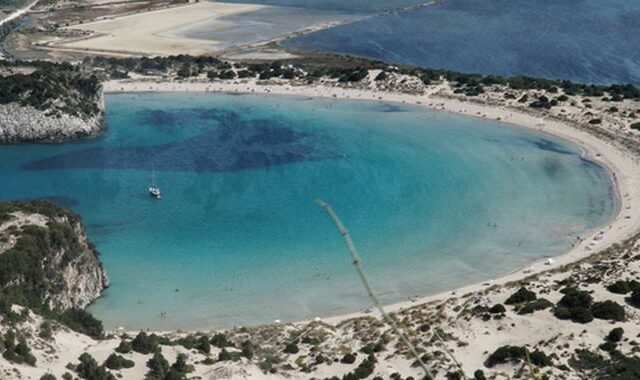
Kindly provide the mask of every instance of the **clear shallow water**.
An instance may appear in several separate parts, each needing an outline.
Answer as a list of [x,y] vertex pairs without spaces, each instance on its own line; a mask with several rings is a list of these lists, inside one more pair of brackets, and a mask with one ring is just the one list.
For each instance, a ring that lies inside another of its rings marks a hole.
[[[557,1],[533,0],[444,0],[431,6],[388,14],[294,38],[285,42],[286,46],[310,50],[339,52],[367,56],[389,61],[466,72],[508,75],[525,75],[555,79],[566,79],[586,83],[633,83],[640,86],[640,1],[616,0],[563,0]],[[315,7],[335,8],[336,4],[329,0],[313,2]],[[369,9],[385,9],[389,4],[385,1],[372,1]],[[300,6],[305,1],[283,0],[267,0],[268,3],[285,3]],[[414,2],[401,2],[398,7]],[[355,6],[352,11],[363,9]]]
[[223,0],[223,2],[236,3],[255,3],[276,6],[305,8],[308,9],[334,10],[345,11],[355,13],[370,13],[397,9],[410,6],[428,3],[430,1],[412,0],[351,0],[347,1],[341,0],[316,0],[312,1],[304,0],[254,0],[250,1],[244,0]]
[[[106,96],[108,131],[98,139],[58,145],[28,145],[0,146],[0,199],[50,197],[75,208],[83,216],[89,235],[100,251],[112,285],[90,309],[109,326],[152,329],[221,327],[340,314],[369,306],[339,235],[326,214],[312,202],[317,196],[332,204],[352,233],[373,284],[385,302],[404,300],[410,295],[431,293],[495,276],[543,256],[559,254],[569,247],[569,237],[606,222],[616,210],[607,171],[581,158],[578,148],[552,137],[490,121],[462,117],[399,104],[280,97],[210,94],[122,94]],[[152,165],[165,198],[152,200],[147,194]]]
[[270,40],[288,35],[315,25],[331,22],[349,22],[361,18],[357,15],[333,10],[312,9],[293,7],[271,7],[199,22],[161,33],[162,35],[172,37],[183,37],[216,41],[216,49],[223,49],[234,46]]

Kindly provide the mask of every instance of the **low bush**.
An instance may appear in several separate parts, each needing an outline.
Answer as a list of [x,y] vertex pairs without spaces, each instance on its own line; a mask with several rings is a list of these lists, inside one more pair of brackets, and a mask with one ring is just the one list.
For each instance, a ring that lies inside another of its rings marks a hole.
[[536,300],[537,297],[535,292],[530,291],[524,287],[522,287],[510,296],[504,303],[508,305],[513,305]]
[[210,343],[214,346],[220,348],[228,347],[232,347],[235,345],[230,341],[228,340],[227,336],[221,333],[216,333],[211,339]]
[[640,308],[640,289],[634,291],[629,299],[629,304],[637,308]]
[[83,334],[87,335],[96,339],[100,339],[104,337],[104,332],[102,322],[94,317],[92,314],[80,309],[69,309],[62,313],[59,317],[60,322],[66,325],[72,329]]
[[609,320],[618,321],[625,321],[625,311],[623,307],[617,303],[610,300],[606,300],[606,301],[594,303],[592,307],[592,313],[594,318]]
[[501,314],[506,312],[506,308],[501,304],[497,304],[489,308],[488,312],[494,314]]
[[487,380],[487,379],[483,371],[479,369],[474,372],[474,380]]
[[77,365],[76,370],[77,373],[80,378],[88,380],[116,380],[115,376],[108,371],[104,366],[99,366],[95,359],[89,354],[85,352],[79,358],[80,363]]
[[159,340],[157,335],[153,334],[149,335],[144,332],[140,332],[133,340],[131,343],[132,350],[142,354],[148,354],[156,352],[159,345]]
[[291,354],[295,354],[299,352],[299,348],[297,344],[294,342],[289,342],[285,347],[283,351],[285,353]]
[[119,370],[123,368],[130,368],[134,367],[135,363],[131,360],[129,360],[118,354],[113,353],[105,360],[104,366],[110,369],[115,370]]
[[590,323],[593,319],[593,315],[591,309],[593,301],[592,297],[588,292],[580,290],[574,287],[568,287],[561,290],[564,295],[556,306],[554,313],[555,316],[560,319],[568,319],[578,323]]
[[544,353],[538,350],[529,353],[525,347],[511,346],[506,345],[498,348],[489,356],[485,363],[485,364],[489,369],[499,364],[503,364],[512,361],[517,361],[526,360],[528,355],[530,362],[538,367],[543,367],[551,365],[551,359]]
[[622,339],[624,332],[623,328],[619,327],[612,329],[607,336],[606,340],[613,342],[620,342]]
[[518,314],[522,315],[526,314],[530,314],[536,311],[545,309],[550,308],[554,306],[552,302],[543,298],[541,298],[521,305],[516,309]]
[[26,364],[34,367],[36,363],[36,358],[31,354],[31,350],[23,336],[19,337],[16,344],[16,335],[14,331],[8,330],[2,342],[4,346],[3,358],[13,363],[20,364]]
[[132,352],[132,343],[129,341],[122,339],[118,347],[116,347],[115,351],[119,353],[126,354]]
[[348,353],[344,355],[340,361],[341,363],[348,364],[352,364],[355,362],[356,358],[355,354],[351,353]]
[[633,280],[628,281],[626,280],[619,280],[607,286],[607,290],[613,293],[618,294],[628,294],[628,293],[636,290],[640,290],[640,282]]

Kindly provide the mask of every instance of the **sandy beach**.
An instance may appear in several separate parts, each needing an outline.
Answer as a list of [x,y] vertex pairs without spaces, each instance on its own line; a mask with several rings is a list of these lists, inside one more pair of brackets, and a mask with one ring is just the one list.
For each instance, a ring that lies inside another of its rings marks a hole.
[[[75,52],[87,52],[100,55],[123,56],[130,55],[139,56],[174,55],[183,54],[198,55],[216,53],[227,54],[231,56],[239,55],[246,59],[258,59],[267,56],[271,58],[286,58],[292,56],[287,52],[264,47],[269,44],[292,35],[298,35],[336,26],[359,18],[343,14],[317,11],[308,17],[295,12],[295,8],[279,7],[255,4],[227,3],[204,1],[201,2],[121,16],[109,17],[96,21],[76,24],[63,29],[69,32],[74,32],[81,36],[52,40],[38,45],[43,49]],[[259,10],[269,11],[270,15],[255,16],[255,21],[250,14]],[[203,37],[202,35],[216,33],[216,36]],[[188,36],[196,30],[198,36]]]
[[152,11],[70,26],[69,29],[96,33],[93,35],[69,41],[63,41],[54,45],[62,48],[89,51],[151,55],[191,54],[197,55],[214,51],[216,47],[216,41],[162,35],[162,33],[191,24],[207,20],[214,21],[227,16],[261,9],[261,5],[203,2],[176,7]]
[[[440,89],[436,87],[422,95],[325,86],[303,86],[284,83],[259,84],[254,81],[240,82],[151,82],[150,81],[113,81],[104,83],[104,89],[106,93],[127,92],[214,92],[254,94],[264,96],[294,96],[383,101],[419,105],[432,109],[475,117],[497,120],[515,127],[522,127],[553,135],[569,141],[582,147],[585,157],[609,169],[618,194],[619,208],[616,217],[607,224],[585,236],[569,251],[553,259],[553,263],[548,266],[546,258],[532,263],[524,268],[514,268],[514,271],[502,277],[437,294],[428,295],[386,306],[388,311],[398,311],[419,304],[445,299],[453,294],[462,294],[479,291],[491,285],[498,285],[516,281],[553,268],[557,268],[587,257],[593,253],[629,238],[640,230],[640,214],[631,211],[640,209],[640,162],[628,152],[622,150],[612,142],[604,140],[561,121],[542,117],[504,107],[464,101],[442,97],[437,94]],[[338,323],[347,319],[366,315],[361,312],[347,314],[324,319],[327,323]],[[376,312],[367,315],[378,316]],[[366,257],[364,264],[366,269]]]

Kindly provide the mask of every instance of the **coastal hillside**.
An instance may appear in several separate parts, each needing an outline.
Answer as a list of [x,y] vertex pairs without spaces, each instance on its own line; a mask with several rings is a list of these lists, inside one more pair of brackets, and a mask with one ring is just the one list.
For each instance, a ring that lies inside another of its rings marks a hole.
[[103,129],[103,102],[100,82],[95,76],[84,74],[69,64],[36,64],[4,63],[0,68],[0,142],[8,143],[23,142],[55,142],[95,135]]
[[6,316],[11,315],[14,304],[26,307],[52,318],[67,319],[90,304],[108,284],[108,279],[98,258],[97,252],[93,246],[86,238],[78,215],[49,201],[0,202],[0,312]]

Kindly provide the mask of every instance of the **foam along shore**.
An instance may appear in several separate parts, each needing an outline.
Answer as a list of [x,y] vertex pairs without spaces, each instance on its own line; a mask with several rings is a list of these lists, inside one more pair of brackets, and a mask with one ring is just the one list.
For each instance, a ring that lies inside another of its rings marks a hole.
[[[618,214],[607,224],[576,241],[571,250],[551,260],[547,258],[536,261],[524,268],[518,269],[502,277],[442,293],[423,297],[416,296],[407,301],[387,306],[388,311],[397,311],[413,305],[447,298],[452,294],[461,294],[479,291],[490,285],[498,285],[520,280],[531,275],[578,261],[594,253],[630,238],[640,230],[640,202],[640,164],[637,157],[618,146],[615,142],[603,139],[566,122],[506,106],[467,101],[446,96],[445,85],[431,86],[422,94],[381,91],[372,89],[348,88],[329,85],[295,85],[285,81],[263,83],[255,80],[206,82],[202,81],[151,81],[135,80],[108,81],[104,83],[104,92],[215,92],[269,95],[283,95],[345,99],[356,99],[412,104],[469,116],[497,120],[515,127],[529,128],[570,141],[583,149],[585,158],[598,163],[609,170],[619,202]],[[363,316],[363,311],[325,319],[329,323],[338,323],[346,319]],[[366,269],[366,252],[364,263]]]
[[203,21],[212,22],[228,16],[253,11],[264,7],[260,5],[249,4],[217,3],[205,1],[198,3],[130,15],[70,26],[69,29],[95,33],[88,36],[71,40],[56,41],[52,46],[65,49],[144,55],[202,54],[216,50],[216,41],[162,35],[163,33],[195,23]]

